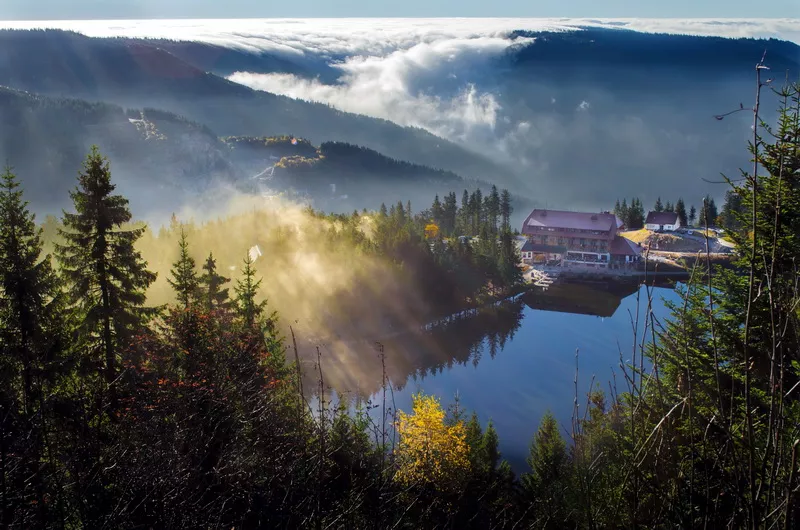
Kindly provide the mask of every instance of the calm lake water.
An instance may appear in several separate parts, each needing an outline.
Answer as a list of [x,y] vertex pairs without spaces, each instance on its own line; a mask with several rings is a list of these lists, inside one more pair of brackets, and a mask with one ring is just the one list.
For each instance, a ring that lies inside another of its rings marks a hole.
[[[579,401],[582,412],[592,378],[607,392],[615,370],[622,391],[622,379],[619,375],[620,350],[625,361],[630,361],[633,343],[632,320],[637,314],[637,292],[640,296],[639,313],[643,318],[648,300],[643,286],[614,287],[565,284],[527,294],[519,301],[425,334],[385,341],[374,348],[383,348],[387,376],[393,385],[393,399],[397,409],[411,411],[411,394],[420,391],[438,396],[446,407],[457,393],[464,409],[476,411],[483,426],[491,418],[500,436],[501,452],[517,471],[524,471],[529,444],[543,414],[551,410],[567,433],[570,429],[573,408],[576,349],[579,366]],[[381,364],[362,356],[357,370],[351,365],[341,372],[355,373],[358,380],[340,384],[358,388],[361,395],[372,395],[372,402],[381,404]],[[670,288],[654,288],[653,310],[657,317],[667,316],[664,299],[677,300],[678,294]]]

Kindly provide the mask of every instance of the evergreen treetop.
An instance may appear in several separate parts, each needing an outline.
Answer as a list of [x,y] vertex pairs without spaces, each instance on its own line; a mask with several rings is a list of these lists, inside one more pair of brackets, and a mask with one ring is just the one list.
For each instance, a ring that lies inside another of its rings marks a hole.
[[184,229],[181,225],[179,244],[179,255],[171,270],[171,276],[168,281],[175,291],[178,301],[184,308],[188,308],[198,297],[199,282],[195,268],[196,266],[195,260],[189,255],[188,240]]
[[199,279],[202,300],[207,310],[218,309],[228,309],[232,306],[229,297],[229,289],[221,287],[231,280],[217,273],[216,261],[211,252],[209,255],[202,267],[204,272]]

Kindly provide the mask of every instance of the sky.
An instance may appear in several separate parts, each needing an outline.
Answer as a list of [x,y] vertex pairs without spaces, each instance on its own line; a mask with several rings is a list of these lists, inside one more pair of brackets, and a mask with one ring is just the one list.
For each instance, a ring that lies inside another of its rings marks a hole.
[[800,17],[800,0],[773,0],[758,2],[747,0],[632,0],[572,0],[568,1],[536,0],[253,0],[1,0],[0,5],[0,20],[114,19],[181,18],[240,18],[261,17],[290,18],[321,17],[693,17],[713,18],[746,17],[771,18]]

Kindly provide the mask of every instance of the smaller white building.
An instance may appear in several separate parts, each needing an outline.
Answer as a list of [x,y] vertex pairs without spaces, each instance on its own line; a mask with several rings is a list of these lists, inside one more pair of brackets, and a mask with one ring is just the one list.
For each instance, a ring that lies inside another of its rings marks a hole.
[[653,211],[649,212],[645,222],[645,228],[652,231],[677,231],[681,226],[680,219],[677,213],[664,211],[660,212]]

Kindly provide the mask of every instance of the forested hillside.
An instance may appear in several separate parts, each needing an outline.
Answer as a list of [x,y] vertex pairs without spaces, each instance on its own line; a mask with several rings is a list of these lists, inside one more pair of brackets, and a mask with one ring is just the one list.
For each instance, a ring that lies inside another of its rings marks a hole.
[[[428,201],[433,194],[464,186],[474,189],[482,183],[465,180],[451,172],[393,159],[369,149],[338,142],[325,142],[318,148],[307,140],[291,136],[218,138],[210,128],[170,112],[152,108],[128,109],[112,104],[68,98],[49,97],[0,87],[0,157],[15,168],[23,177],[28,196],[37,211],[53,213],[63,206],[72,183],[73,171],[91,145],[98,145],[114,164],[120,185],[139,210],[153,218],[165,218],[187,206],[192,207],[219,188],[244,191],[277,193],[294,190],[293,196],[326,209],[340,212],[367,207],[374,208],[394,193],[414,201]],[[304,157],[314,162],[302,170],[295,157]]]
[[207,128],[167,112],[149,109],[143,111],[127,110],[115,105],[63,98],[51,98],[0,87],[0,157],[24,175],[29,197],[38,211],[53,212],[63,206],[67,191],[73,186],[74,168],[78,167],[90,146],[97,143],[115,163],[121,184],[137,205],[154,209],[159,205],[163,208],[174,208],[194,193],[199,193],[218,182],[234,183],[244,175],[230,160],[227,147]]

